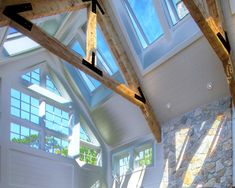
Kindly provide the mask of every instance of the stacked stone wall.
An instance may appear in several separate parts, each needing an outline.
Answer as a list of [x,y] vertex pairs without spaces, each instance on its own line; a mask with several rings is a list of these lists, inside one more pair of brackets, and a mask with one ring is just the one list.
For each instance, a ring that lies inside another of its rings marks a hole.
[[165,165],[163,179],[161,187],[177,187],[175,188],[184,187],[228,187],[232,186],[232,133],[231,102],[230,98],[224,98],[215,102],[185,114],[163,125],[163,135],[164,153]]

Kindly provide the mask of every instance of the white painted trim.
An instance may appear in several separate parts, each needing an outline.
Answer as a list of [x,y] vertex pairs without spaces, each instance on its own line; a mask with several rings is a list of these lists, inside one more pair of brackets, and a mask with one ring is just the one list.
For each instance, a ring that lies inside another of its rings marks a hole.
[[178,53],[193,43],[199,39],[203,36],[201,32],[198,32],[194,34],[194,35],[187,39],[182,43],[181,43],[171,50],[166,54],[152,64],[147,67],[148,68],[142,69],[141,68],[141,72],[142,76],[145,76],[159,66],[163,63],[165,62]]
[[233,15],[235,12],[235,0],[229,0],[230,4],[231,12]]

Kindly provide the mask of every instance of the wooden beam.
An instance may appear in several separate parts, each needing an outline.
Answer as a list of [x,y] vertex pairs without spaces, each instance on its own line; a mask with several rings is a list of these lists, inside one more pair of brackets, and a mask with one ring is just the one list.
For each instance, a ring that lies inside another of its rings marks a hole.
[[97,14],[92,11],[92,5],[91,3],[88,7],[87,12],[87,24],[86,41],[86,60],[90,62],[91,62],[92,52],[95,53],[96,53],[97,41],[96,36],[97,18]]
[[[137,92],[138,92],[137,88],[139,87],[143,89],[143,87],[139,80],[136,72],[130,61],[120,40],[118,36],[118,34],[110,18],[110,13],[111,12],[107,11],[112,9],[109,4],[106,0],[102,0],[98,1],[102,4],[102,8],[106,9],[105,10],[105,14],[103,16],[99,11],[97,19],[101,29],[111,50],[113,55],[114,55],[118,65],[125,78],[127,82],[129,87]],[[161,131],[160,124],[157,119],[155,114],[146,95],[145,96],[146,100],[146,104],[140,108],[145,118],[152,133],[158,142],[161,142]]]
[[[66,12],[79,10],[87,7],[90,3],[91,2],[81,2],[81,0],[2,0],[0,4],[0,12],[3,12],[4,8],[9,5],[13,5],[25,3],[31,3],[34,11],[30,11],[22,13],[20,14],[23,16],[27,19],[30,20],[43,17],[50,16],[57,14],[66,13]],[[9,25],[9,20],[5,19],[5,18],[1,13],[0,16],[0,27]]]
[[9,23],[11,27],[13,27],[36,42],[49,51],[67,62],[74,66],[78,68],[85,73],[86,73],[102,83],[103,84],[108,88],[112,90],[125,98],[134,104],[138,106],[143,106],[143,103],[137,99],[135,97],[136,92],[135,92],[123,84],[120,83],[109,76],[103,72],[103,76],[101,76],[96,73],[92,70],[86,66],[82,64],[83,58],[76,53],[71,50],[56,39],[55,38],[50,36],[39,28],[38,26],[32,23],[33,25],[31,31],[30,31],[26,29],[15,21],[11,20]]
[[[50,37],[40,30],[37,26],[33,25],[32,32],[27,31],[18,24],[14,22],[10,22],[4,15],[0,14],[0,26],[3,26],[9,24],[27,36],[31,38],[56,55],[61,58],[85,72],[99,81],[109,88],[140,107],[144,115],[153,134],[158,142],[162,141],[161,140],[161,132],[160,125],[148,100],[146,96],[146,103],[143,107],[143,103],[135,98],[135,94],[139,94],[137,88],[139,87],[143,88],[140,83],[134,68],[130,62],[127,55],[124,51],[117,33],[111,21],[107,11],[106,11],[105,15],[101,15],[98,10],[98,21],[101,28],[105,36],[108,43],[128,84],[129,88],[124,85],[119,83],[105,74],[102,78],[96,74],[92,71],[81,64],[82,58],[76,55],[72,52],[65,46],[61,45],[62,44],[55,39]],[[19,14],[28,19],[32,19],[39,18],[44,16],[48,16],[65,12],[69,11],[78,10],[87,7],[90,3],[84,3],[80,0],[35,0],[3,0],[3,2],[0,6],[1,13],[7,5],[19,4],[24,3],[32,3],[33,11],[26,12]]]
[[[234,72],[232,60],[231,61],[230,55],[227,50],[217,36],[217,35],[218,30],[214,29],[217,28],[218,28],[212,17],[206,19],[203,15],[201,11],[195,3],[194,0],[183,0],[183,1],[190,13],[193,18],[210,44],[214,51],[221,61],[223,65],[224,70],[231,95],[233,102],[234,106],[235,100],[235,87]],[[213,26],[212,28],[213,23],[215,26],[213,30]]]

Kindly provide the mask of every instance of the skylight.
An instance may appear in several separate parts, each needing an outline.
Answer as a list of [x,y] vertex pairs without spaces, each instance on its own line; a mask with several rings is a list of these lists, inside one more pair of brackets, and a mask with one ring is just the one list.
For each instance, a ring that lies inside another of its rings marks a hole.
[[[100,82],[99,82],[93,78],[83,72],[78,69],[78,71],[84,81],[86,85],[86,86],[90,92],[92,92],[101,85]],[[72,50],[73,50],[79,54],[84,58],[85,57],[85,53],[80,44],[78,41],[75,41],[72,45]]]
[[165,0],[170,16],[173,24],[174,25],[180,20],[184,18],[189,12],[184,4],[182,0]]
[[40,47],[40,45],[29,38],[23,35],[16,30],[12,28],[9,28],[8,30],[8,34],[7,39],[4,43],[3,46],[5,50],[9,56],[13,56],[21,54],[38,48]]
[[[98,28],[97,30],[97,53],[96,51],[97,59],[97,67],[104,71],[111,76],[115,74],[118,70],[118,68],[112,55],[109,49],[101,32]],[[92,92],[96,90],[101,84],[101,83],[96,80],[88,75],[79,70],[78,71],[86,85],[86,86],[90,92]],[[72,49],[84,58],[85,57],[85,53],[83,49],[78,40],[74,40],[71,46]]]
[[162,35],[163,33],[162,26],[161,28],[160,22],[155,10],[154,5],[152,0],[125,0],[125,4],[132,23],[136,31],[138,37],[141,43],[143,48],[147,47],[147,43],[148,45],[152,43]]

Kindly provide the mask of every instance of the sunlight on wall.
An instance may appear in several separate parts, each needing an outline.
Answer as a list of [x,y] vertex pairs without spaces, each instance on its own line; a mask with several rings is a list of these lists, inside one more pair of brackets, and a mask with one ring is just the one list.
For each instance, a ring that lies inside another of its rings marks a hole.
[[175,133],[176,153],[175,151],[176,155],[176,161],[177,165],[176,166],[176,170],[178,170],[182,162],[183,158],[186,148],[187,144],[189,140],[189,128],[184,128],[186,129],[181,129],[181,130]]
[[163,178],[160,185],[160,188],[163,188],[168,187],[169,173],[169,171],[168,158],[165,163],[164,171]]
[[130,180],[129,180],[127,188],[140,187],[141,187],[145,173],[146,168],[144,167],[143,166],[142,170],[139,170],[135,172],[131,175]]
[[80,123],[78,123],[78,124],[74,126],[72,130],[72,134],[69,139],[70,139],[70,142],[68,148],[68,155],[72,157],[74,157],[78,155],[79,155],[80,151]]
[[133,172],[134,173],[127,174],[123,176],[115,176],[113,182],[112,188],[134,188],[141,187],[142,185],[146,170],[146,167],[142,167],[141,169]]
[[219,136],[220,132],[219,130],[223,127],[223,122],[224,116],[222,115],[218,115],[213,123],[211,127],[208,131],[207,134],[201,143],[200,146],[196,152],[191,160],[184,177],[183,182],[183,187],[187,187],[191,185],[203,166],[205,160],[208,156],[211,149],[211,148],[215,148],[216,144],[216,142],[215,142]]

